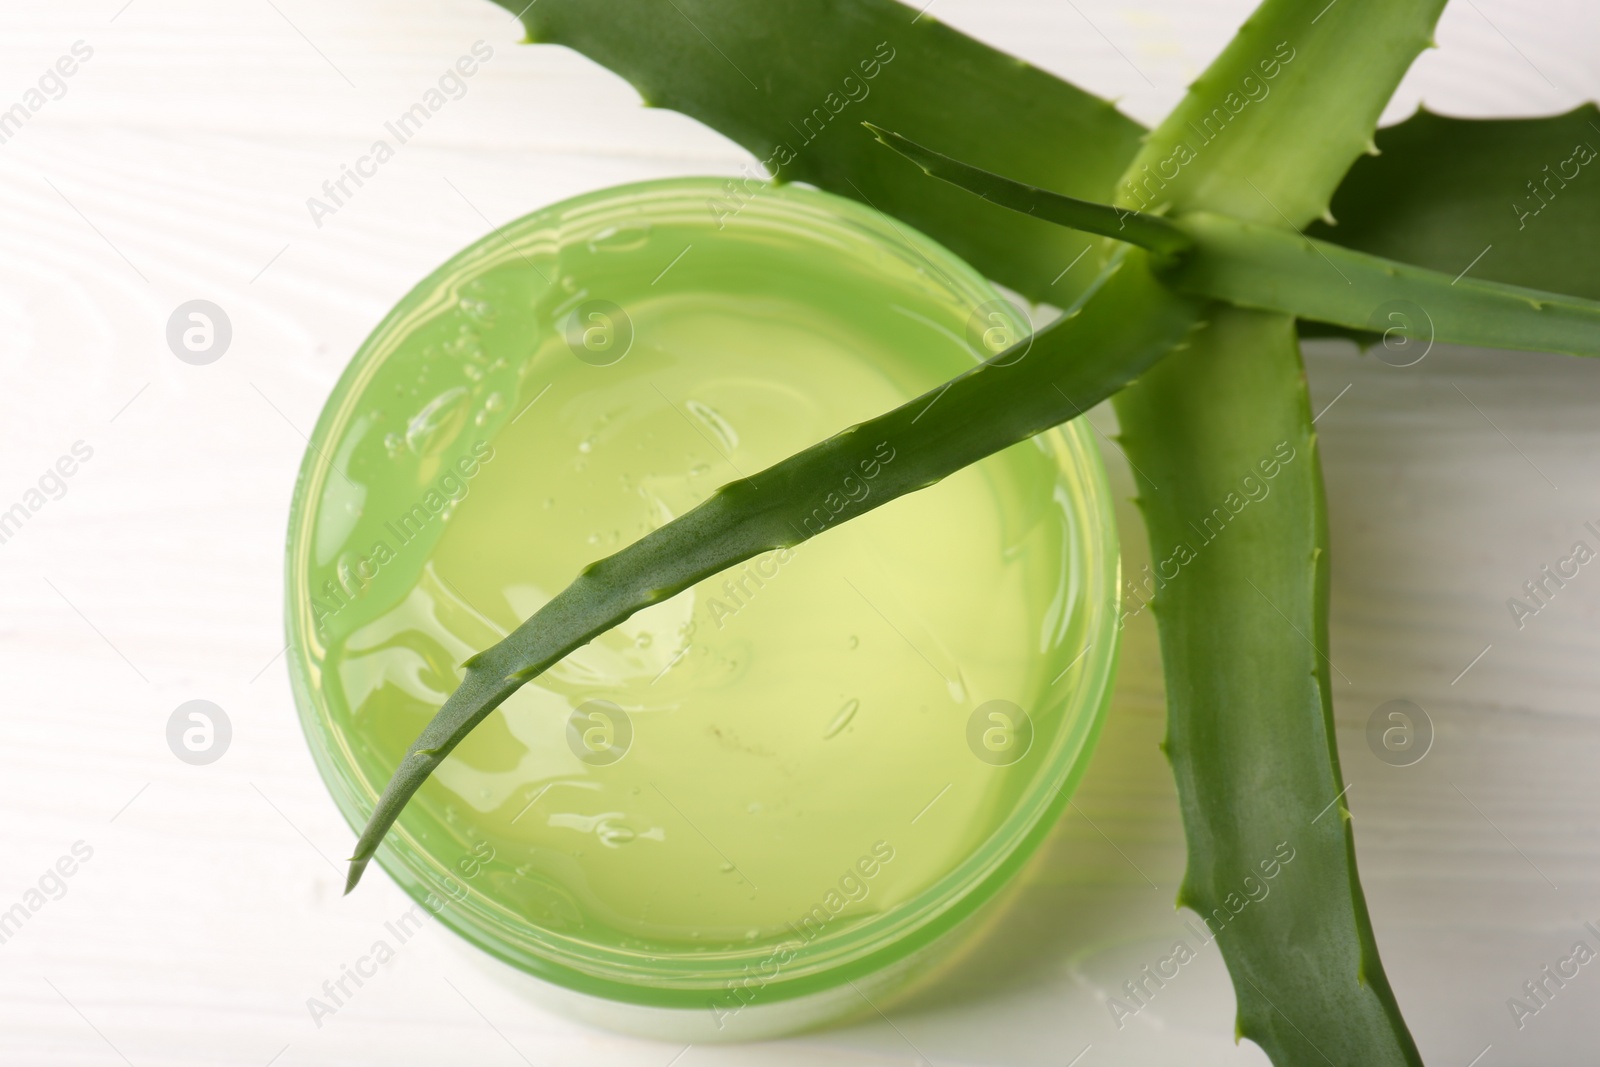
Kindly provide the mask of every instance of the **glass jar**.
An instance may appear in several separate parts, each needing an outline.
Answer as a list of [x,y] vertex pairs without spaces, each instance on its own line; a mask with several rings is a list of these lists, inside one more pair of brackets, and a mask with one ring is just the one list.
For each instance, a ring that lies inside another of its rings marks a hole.
[[[425,912],[529,977],[534,994],[598,1024],[683,1041],[762,1038],[885,1007],[981,924],[1066,805],[1103,720],[1116,658],[1119,563],[1111,504],[1096,443],[1081,420],[1022,443],[837,529],[827,528],[828,493],[818,493],[819,537],[745,563],[632,617],[527,685],[478,727],[408,805],[376,859]],[[931,389],[1027,333],[1022,315],[968,265],[928,238],[862,205],[803,187],[681,178],[599,190],[505,225],[453,258],[404,297],[355,355],[321,414],[296,485],[287,549],[287,618],[294,692],[317,767],[352,828],[360,828],[403,751],[460,678],[459,663],[537,610],[583,567],[692,507],[718,486]],[[874,471],[868,465],[829,493],[871,494]],[[873,464],[904,462],[886,442]],[[931,394],[926,418],[952,417]]]

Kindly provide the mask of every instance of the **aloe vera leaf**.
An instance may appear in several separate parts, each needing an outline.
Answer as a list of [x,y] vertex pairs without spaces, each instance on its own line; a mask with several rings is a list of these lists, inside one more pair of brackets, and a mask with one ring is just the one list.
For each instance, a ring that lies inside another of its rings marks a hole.
[[[735,564],[769,550],[790,547],[1073,417],[1117,391],[1163,356],[1181,346],[1196,323],[1201,302],[1172,294],[1152,278],[1144,252],[1129,248],[1105,266],[1081,303],[1051,326],[938,388],[872,420],[859,424],[741,481],[725,485],[700,505],[607,558],[590,565],[566,588],[503,640],[467,661],[465,677],[407,752],[379,798],[351,858],[345,892],[352,890],[387,832],[416,790],[467,734],[517,689],[571,652],[635,613]],[[879,469],[870,494],[856,500],[844,491],[866,463]]]
[[1156,270],[1161,279],[1184,292],[1258,310],[1272,311],[1358,330],[1396,331],[1413,339],[1588,356],[1600,355],[1600,303],[1575,297],[1447,274],[1318,241],[1276,225],[1260,225],[1199,211],[1171,219],[1065,196],[1021,183],[954,159],[894,133],[868,124],[879,140],[933,176],[1017,212],[1136,245],[1158,254]]
[[1296,0],[1266,0],[1249,18],[1221,55],[1192,83],[1180,104],[1147,138],[1116,189],[1120,204],[1146,211],[1165,204],[1174,215],[1197,210],[1294,228],[1327,214],[1329,199],[1355,159],[1371,147],[1376,122],[1403,74],[1423,48],[1432,44],[1432,31],[1446,0],[1342,0],[1326,4]]
[[[1259,1043],[1276,1064],[1419,1064],[1420,1058],[1383,971],[1360,883],[1339,770],[1328,681],[1328,571],[1325,499],[1292,318],[1214,304],[1212,330],[1115,400],[1129,458],[1163,490],[1141,484],[1140,498],[1158,571],[1220,505],[1227,515],[1254,493],[1281,440],[1301,459],[1279,468],[1268,497],[1245,506],[1155,597],[1168,699],[1168,742],[1189,849],[1179,901],[1204,916],[1233,916],[1217,935],[1238,1002],[1237,1032]],[[1144,208],[1146,190],[1173,216],[1203,210],[1294,230],[1325,211],[1326,200],[1369,139],[1384,104],[1430,36],[1444,0],[1345,0],[1329,5],[1267,0],[1145,144],[1118,196],[1124,206]],[[1191,147],[1176,177],[1159,188],[1145,176],[1179,155],[1201,117],[1249,78],[1265,78],[1264,52],[1280,59],[1269,93],[1241,108],[1215,138]],[[1281,867],[1270,897],[1242,907],[1276,855],[1281,841],[1297,858]]]
[[[859,123],[864,120],[943,144],[960,156],[988,158],[1004,172],[1073,195],[1102,200],[1137,149],[1144,129],[1106,102],[943,25],[932,14],[886,0],[787,0],[779,4],[744,0],[495,0],[522,17],[531,41],[569,46],[626,78],[650,105],[686,113],[745,147],[781,181],[802,180],[881,209],[931,234],[988,275],[1035,299],[1065,307],[1096,274],[1089,262],[1066,272],[1089,242],[1075,234],[1001,210],[926,180],[916,167],[886,155]],[[729,214],[761,188],[760,174],[750,167],[747,178],[732,178],[727,197],[707,210]]]
[[1266,226],[1195,212],[1175,221],[1193,240],[1193,247],[1160,271],[1162,279],[1182,291],[1223,300],[1239,306],[1284,313],[1356,330],[1395,332],[1419,340],[1587,356],[1600,356],[1600,302],[1430,270],[1308,238],[1276,226]]
[[1159,255],[1172,255],[1188,250],[1193,240],[1171,222],[1159,216],[1060,194],[1006,178],[966,163],[922,145],[902,135],[870,123],[863,123],[881,143],[918,165],[924,173],[954,185],[1002,207],[1063,226],[1137,245]]
[[1292,320],[1278,315],[1221,307],[1192,346],[1144,376],[1117,398],[1123,445],[1140,477],[1139,504],[1149,531],[1154,571],[1163,576],[1154,594],[1170,713],[1164,747],[1176,776],[1190,856],[1178,900],[1205,918],[1229,967],[1238,1001],[1237,1032],[1261,1045],[1276,1065],[1381,1065],[1421,1063],[1382,970],[1357,875],[1334,739],[1327,629],[1328,560],[1326,519],[1317,447]]
[[1359,159],[1334,195],[1331,209],[1339,224],[1313,223],[1307,234],[1360,250],[1416,263],[1453,275],[1461,274],[1600,300],[1600,109],[1588,104],[1564,114],[1549,117],[1487,120],[1451,118],[1421,110],[1403,122],[1379,131],[1374,139],[1381,154]]

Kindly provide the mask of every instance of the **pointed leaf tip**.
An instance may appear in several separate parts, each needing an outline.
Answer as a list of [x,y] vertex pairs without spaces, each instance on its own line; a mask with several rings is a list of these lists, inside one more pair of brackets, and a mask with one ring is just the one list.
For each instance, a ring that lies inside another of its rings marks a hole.
[[349,866],[345,886],[342,895],[348,896],[354,889],[360,881],[369,860],[352,857],[349,862]]

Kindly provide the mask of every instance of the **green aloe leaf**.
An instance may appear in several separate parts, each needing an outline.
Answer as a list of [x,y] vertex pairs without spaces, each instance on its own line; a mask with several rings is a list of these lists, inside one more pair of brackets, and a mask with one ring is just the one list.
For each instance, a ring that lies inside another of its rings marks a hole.
[[925,173],[977,195],[987,201],[1031,217],[1138,246],[1162,256],[1176,256],[1192,248],[1194,239],[1165,217],[1057,193],[1007,178],[930,149],[900,134],[868,122],[863,124],[879,141],[917,165]]
[[[924,180],[914,165],[890,160],[859,123],[868,119],[915,137],[948,137],[949,149],[969,158],[982,154],[1006,173],[1075,195],[1102,200],[1137,148],[1144,129],[1101,99],[940,24],[934,16],[887,0],[786,0],[782,3],[716,0],[495,0],[522,17],[530,41],[567,45],[623,76],[651,106],[677,110],[726,135],[750,151],[780,181],[802,180],[880,208],[933,235],[991,276],[1036,299],[1067,305],[1096,272],[1088,265],[1063,273],[1089,243],[1077,235],[1003,211]],[[743,200],[758,194],[766,178],[754,168],[730,182],[725,200],[707,209],[732,215]]]
[[[946,384],[882,416],[854,426],[746,479],[724,486],[703,504],[593,565],[506,638],[467,661],[465,678],[409,749],[380,797],[351,859],[345,892],[352,890],[404,805],[461,740],[510,695],[572,651],[641,610],[761,552],[794,546],[1081,413],[1105,399],[1181,344],[1196,323],[1200,302],[1171,294],[1151,277],[1144,252],[1128,248],[1103,269],[1079,306],[1044,330]],[[858,500],[843,493],[871,464],[873,493]],[[1138,317],[1122,313],[1130,305],[1145,309]],[[813,518],[820,507],[826,522]]]
[[1143,578],[1154,593],[1170,712],[1165,748],[1177,781],[1190,853],[1179,901],[1205,919],[1228,965],[1238,1000],[1238,1033],[1259,1043],[1277,1065],[1383,1065],[1421,1063],[1381,967],[1357,874],[1334,739],[1327,627],[1328,566],[1326,521],[1319,458],[1292,321],[1281,316],[1221,307],[1191,348],[1155,368],[1117,398],[1123,446],[1140,474],[1139,504],[1151,538],[1152,571]]
[[1356,251],[1277,227],[1253,224],[1204,213],[1194,213],[1177,220],[1178,229],[1193,239],[1193,246],[1160,273],[1163,280],[1182,291],[1225,300],[1239,306],[1275,311],[1358,331],[1395,332],[1417,340],[1600,357],[1600,303],[1579,297],[1448,274]]
[[1329,199],[1355,159],[1371,146],[1377,120],[1413,58],[1432,43],[1432,28],[1446,0],[1347,0],[1325,5],[1287,0],[1266,0],[1250,17],[1224,51],[1191,86],[1177,108],[1148,136],[1117,189],[1119,203],[1144,210],[1166,204],[1172,213],[1199,210],[1296,229],[1327,213]]
[[1307,233],[1355,249],[1419,264],[1453,275],[1461,274],[1600,300],[1600,111],[1592,103],[1561,115],[1543,118],[1482,120],[1451,118],[1424,111],[1376,134],[1379,155],[1359,159],[1335,195],[1331,208],[1338,225],[1314,224]]
[[[1176,777],[1190,855],[1179,901],[1205,916],[1230,919],[1217,936],[1238,999],[1238,1032],[1259,1043],[1276,1064],[1419,1064],[1420,1058],[1383,972],[1356,869],[1354,842],[1343,803],[1328,678],[1328,568],[1325,499],[1292,318],[1216,305],[1211,329],[1194,348],[1160,367],[1115,401],[1130,458],[1162,487],[1141,485],[1140,499],[1158,572],[1181,544],[1194,556],[1155,596],[1168,701],[1168,754]],[[1346,0],[1334,5],[1267,0],[1145,144],[1118,193],[1123,206],[1182,214],[1204,211],[1295,231],[1326,211],[1326,201],[1368,141],[1384,104],[1430,36],[1445,0]],[[1279,468],[1268,495],[1202,546],[1192,544],[1209,515],[1213,525],[1255,494],[1280,446],[1293,450],[1297,460]],[[1295,851],[1271,897],[1242,907],[1270,863],[1281,847]]]

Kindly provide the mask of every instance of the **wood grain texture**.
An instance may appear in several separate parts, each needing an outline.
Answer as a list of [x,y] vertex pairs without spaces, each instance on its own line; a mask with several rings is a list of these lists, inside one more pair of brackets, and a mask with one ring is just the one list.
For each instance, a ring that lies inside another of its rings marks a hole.
[[[435,927],[413,940],[334,1017],[315,1027],[304,1003],[408,904],[384,877],[341,900],[337,864],[352,843],[314,771],[296,725],[281,655],[281,558],[288,500],[304,439],[344,362],[384,311],[427,271],[495,224],[579,191],[655,176],[738,172],[743,154],[680,116],[642,109],[627,86],[567,52],[515,46],[516,29],[499,9],[469,0],[94,3],[6,6],[0,17],[1,109],[81,39],[95,54],[0,152],[0,509],[11,506],[78,440],[95,454],[0,552],[0,665],[14,695],[0,718],[0,906],[9,907],[80,839],[94,855],[0,952],[0,1063],[32,1065],[560,1063],[665,1067],[682,1049],[587,1030],[530,1004],[498,968]],[[1428,1063],[1493,1065],[1593,1063],[1600,971],[1589,965],[1518,1031],[1505,1004],[1600,919],[1600,717],[1596,705],[1600,573],[1587,568],[1519,632],[1504,601],[1600,522],[1600,363],[1439,348],[1406,370],[1327,342],[1308,357],[1326,468],[1332,516],[1336,707],[1365,884],[1390,977]],[[1119,1031],[1105,999],[1185,932],[1172,906],[1183,850],[1171,780],[1157,749],[1163,714],[1149,615],[1130,624],[1116,706],[1092,771],[1003,924],[934,988],[880,1022],[744,1049],[690,1048],[677,1065],[981,1063],[1078,1064],[1261,1064],[1259,1051],[1231,1042],[1231,992],[1217,954],[1205,951]],[[1248,1],[937,0],[928,13],[1113,97],[1143,121],[1158,119],[1248,12]],[[1600,12],[1576,0],[1473,0],[1455,5],[1388,115],[1399,119],[1419,100],[1454,114],[1552,113],[1596,97]],[[304,204],[477,39],[496,50],[469,88],[319,229]],[[1417,766],[1395,769],[1369,755],[1364,732],[1372,709],[1397,696],[1424,706],[1438,731],[1432,752]],[[236,732],[228,755],[210,767],[184,766],[166,748],[164,725],[177,704],[199,696],[225,707]],[[218,363],[194,368],[171,357],[162,334],[173,307],[199,296],[227,309],[235,340]],[[1136,513],[1121,512],[1129,571],[1146,562]],[[1125,497],[1130,485],[1119,455],[1106,450]]]

